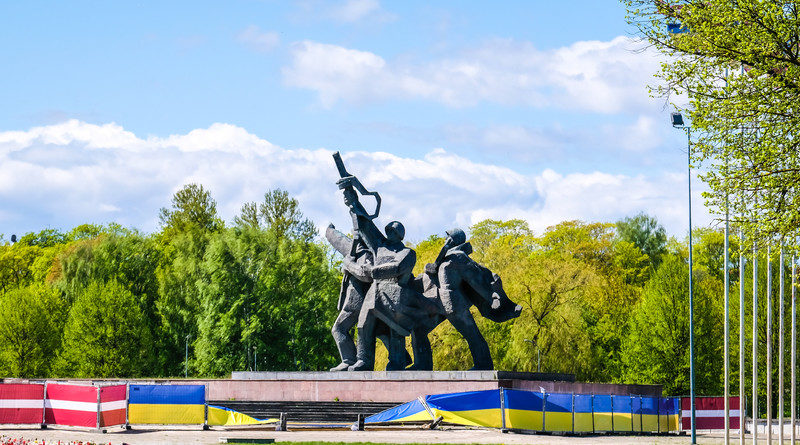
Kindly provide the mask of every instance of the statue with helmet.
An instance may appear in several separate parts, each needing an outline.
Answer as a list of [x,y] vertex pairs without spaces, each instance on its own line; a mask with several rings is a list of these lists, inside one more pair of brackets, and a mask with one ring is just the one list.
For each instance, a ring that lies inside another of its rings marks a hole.
[[[378,193],[368,191],[356,177],[347,172],[338,152],[333,155],[340,177],[337,184],[342,191],[353,222],[353,238],[348,237],[330,224],[325,237],[335,249],[343,255],[343,276],[338,308],[340,313],[331,330],[343,361],[330,371],[369,371],[374,369],[376,339],[380,339],[389,351],[387,370],[433,370],[432,352],[428,334],[444,320],[448,320],[467,341],[473,358],[473,369],[492,370],[493,366],[490,350],[470,311],[471,306],[475,305],[481,315],[496,322],[503,322],[520,316],[521,307],[512,302],[504,292],[500,278],[470,258],[472,249],[461,229],[447,231],[447,239],[434,263],[427,264],[423,273],[416,277],[411,273],[416,263],[416,252],[404,244],[405,230],[401,222],[391,221],[381,232],[373,222],[380,210],[381,199]],[[375,212],[367,213],[358,195],[375,197]],[[405,338],[410,335],[412,341],[413,363],[405,348]],[[356,327],[358,332],[357,346],[351,332]]]

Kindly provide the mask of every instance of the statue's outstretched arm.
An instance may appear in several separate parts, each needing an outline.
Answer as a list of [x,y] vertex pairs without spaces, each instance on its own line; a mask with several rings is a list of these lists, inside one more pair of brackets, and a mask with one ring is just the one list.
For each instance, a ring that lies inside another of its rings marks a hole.
[[334,224],[329,224],[326,230],[325,236],[329,243],[341,254],[346,257],[350,255],[352,247],[353,240],[343,233],[335,229]]

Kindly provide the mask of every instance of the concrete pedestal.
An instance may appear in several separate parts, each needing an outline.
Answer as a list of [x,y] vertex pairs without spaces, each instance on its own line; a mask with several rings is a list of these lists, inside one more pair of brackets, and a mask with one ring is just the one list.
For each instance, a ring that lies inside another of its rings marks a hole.
[[377,371],[373,372],[234,372],[230,380],[206,380],[209,389],[208,398],[212,400],[265,401],[332,401],[355,402],[393,402],[400,403],[412,400],[421,395],[484,390],[503,388],[566,393],[595,394],[648,395],[661,396],[661,385],[627,385],[584,383],[574,382],[574,376],[566,374],[525,373],[498,371]]

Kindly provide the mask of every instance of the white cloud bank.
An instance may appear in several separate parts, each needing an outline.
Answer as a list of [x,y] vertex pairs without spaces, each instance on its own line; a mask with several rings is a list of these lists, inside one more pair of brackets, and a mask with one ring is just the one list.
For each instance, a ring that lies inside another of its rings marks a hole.
[[539,50],[532,43],[509,40],[494,40],[458,56],[418,63],[391,61],[371,52],[311,41],[293,43],[291,64],[283,69],[284,80],[287,85],[317,92],[321,103],[328,108],[340,101],[356,103],[376,102],[392,99],[431,100],[453,107],[472,106],[482,102],[539,107],[552,107],[610,113],[653,106],[646,86],[653,81],[652,75],[657,72],[662,58],[652,50],[638,52],[644,44],[623,36],[607,41],[584,41],[553,50]]
[[[230,222],[245,201],[260,200],[266,190],[277,187],[286,189],[301,202],[302,210],[321,227],[331,221],[347,229],[347,213],[335,184],[337,176],[329,150],[286,149],[274,145],[236,126],[219,123],[181,135],[141,138],[116,124],[98,125],[72,120],[59,124],[33,128],[29,130],[0,132],[0,198],[4,203],[0,216],[0,232],[7,235],[51,227],[66,229],[83,222],[117,222],[149,231],[157,229],[157,209],[169,205],[171,195],[186,183],[197,182],[208,188],[218,202],[221,216]],[[485,218],[503,219],[525,218],[537,232],[559,221],[573,219],[609,221],[644,210],[655,215],[674,233],[685,231],[685,177],[679,172],[653,176],[629,176],[606,173],[559,173],[549,169],[529,175],[502,167],[477,163],[436,148],[419,160],[381,152],[355,152],[343,153],[348,169],[359,177],[367,188],[379,191],[384,201],[380,223],[396,219],[405,223],[410,240],[418,240],[456,225],[466,227]],[[701,205],[695,210],[703,223]]]

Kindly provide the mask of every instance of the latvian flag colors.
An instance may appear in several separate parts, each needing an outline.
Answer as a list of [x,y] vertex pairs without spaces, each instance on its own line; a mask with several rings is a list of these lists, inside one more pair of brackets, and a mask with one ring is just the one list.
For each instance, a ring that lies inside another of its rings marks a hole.
[[118,385],[99,388],[92,386],[85,386],[51,383],[46,386],[45,411],[45,423],[52,425],[74,426],[91,428],[101,426],[125,424],[126,398],[126,385]]
[[[724,397],[695,397],[695,407],[696,429],[724,429]],[[739,429],[740,425],[740,410],[739,397],[729,397],[729,427],[732,429]],[[681,401],[682,419],[682,428],[685,430],[691,430],[691,410],[689,397],[683,397]]]
[[100,426],[102,427],[118,425],[122,425],[126,423],[127,411],[127,390],[126,385],[114,385],[112,386],[106,386],[98,388],[100,392],[100,405],[99,409],[100,421]]
[[42,424],[43,420],[44,398],[44,384],[2,384],[0,387],[0,424]]

